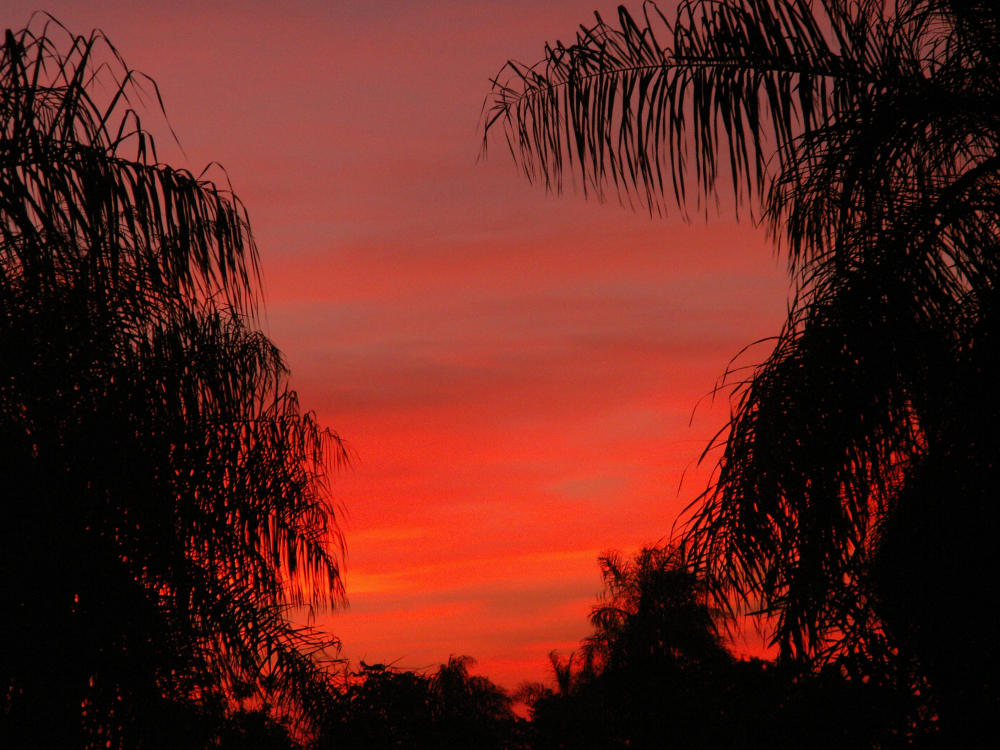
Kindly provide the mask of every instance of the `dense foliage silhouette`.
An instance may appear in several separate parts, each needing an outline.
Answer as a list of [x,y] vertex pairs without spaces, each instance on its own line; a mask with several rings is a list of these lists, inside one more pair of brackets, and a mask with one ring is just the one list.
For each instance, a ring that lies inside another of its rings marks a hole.
[[730,626],[724,612],[712,606],[708,586],[681,547],[644,548],[631,561],[612,555],[600,559],[606,590],[590,615],[594,631],[567,660],[552,654],[556,686],[527,685],[521,692],[532,709],[531,740],[534,748],[803,748],[839,748],[887,746],[896,741],[895,730],[908,705],[898,691],[846,680],[836,668],[812,672],[795,663],[776,664],[755,659],[738,660],[725,648],[723,635]]
[[513,715],[511,698],[500,688],[484,677],[469,674],[468,669],[474,661],[468,656],[453,657],[430,675],[380,664],[370,665],[362,661],[360,670],[348,673],[346,681],[337,692],[318,736],[312,746],[318,748],[352,748],[378,750],[385,748],[473,748],[513,750],[526,746],[524,721]]
[[25,29],[6,32],[0,56],[0,458],[5,518],[0,535],[0,565],[5,615],[0,621],[0,731],[5,747],[196,747],[252,732],[288,737],[271,719],[305,720],[328,692],[328,678],[313,657],[331,640],[285,619],[291,604],[328,604],[340,600],[339,537],[326,483],[329,469],[345,455],[339,440],[300,409],[278,350],[254,326],[257,292],[256,250],[244,208],[229,188],[158,162],[153,138],[143,127],[136,107],[145,99],[160,100],[154,83],[129,69],[101,33],[76,37],[50,18],[36,15]]
[[732,420],[706,455],[719,456],[711,486],[694,505],[685,540],[714,583],[716,602],[768,614],[783,659],[834,665],[869,683],[907,686],[927,714],[936,717],[940,742],[972,748],[986,741],[998,712],[996,627],[983,612],[997,581],[997,477],[1000,360],[996,347],[1000,233],[1000,5],[984,0],[688,0],[670,17],[648,2],[636,16],[621,8],[616,26],[602,21],[580,31],[574,44],[550,46],[535,68],[509,62],[495,82],[485,130],[502,128],[514,158],[528,177],[557,190],[569,174],[587,191],[660,212],[670,204],[702,206],[719,199],[720,186],[770,230],[787,256],[793,291],[788,317],[769,355],[745,377],[730,374]]

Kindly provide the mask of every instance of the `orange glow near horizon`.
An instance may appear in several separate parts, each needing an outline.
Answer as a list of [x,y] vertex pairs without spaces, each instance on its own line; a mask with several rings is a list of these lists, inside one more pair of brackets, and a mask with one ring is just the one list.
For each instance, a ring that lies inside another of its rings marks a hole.
[[[680,510],[703,488],[707,475],[696,459],[728,415],[724,396],[700,402],[742,346],[778,332],[785,313],[787,279],[762,231],[724,216],[689,226],[675,217],[658,220],[572,195],[550,197],[516,173],[500,140],[479,164],[477,118],[491,78],[507,58],[537,59],[545,42],[568,38],[597,11],[611,18],[618,3],[594,0],[488,3],[452,0],[370,3],[253,2],[202,4],[184,0],[159,8],[118,0],[86,3],[54,0],[45,8],[78,34],[100,26],[130,65],[156,79],[184,152],[161,140],[160,158],[199,172],[208,161],[221,161],[249,211],[261,253],[265,288],[264,329],[286,356],[301,403],[346,440],[358,458],[333,483],[348,548],[345,579],[350,609],[317,615],[314,623],[339,637],[349,659],[431,669],[454,653],[475,657],[478,672],[510,688],[525,680],[549,680],[548,651],[568,652],[588,633],[587,615],[601,587],[597,556],[613,548],[629,553],[668,536]],[[16,28],[25,24],[37,0],[8,0],[2,22]]]

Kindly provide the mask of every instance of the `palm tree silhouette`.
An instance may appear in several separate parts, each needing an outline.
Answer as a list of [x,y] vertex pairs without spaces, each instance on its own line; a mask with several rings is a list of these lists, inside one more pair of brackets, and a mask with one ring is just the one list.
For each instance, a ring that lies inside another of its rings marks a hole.
[[712,608],[708,587],[682,546],[643,548],[631,561],[613,553],[599,558],[606,588],[590,614],[594,631],[567,660],[551,653],[556,691],[539,684],[524,685],[520,693],[531,708],[533,747],[801,748],[882,747],[893,741],[899,726],[905,723],[905,705],[896,691],[847,679],[835,665],[814,672],[796,661],[777,664],[756,659],[735,659],[725,647],[722,635],[729,627],[724,611]]
[[630,561],[612,552],[599,559],[605,589],[600,603],[592,608],[590,620],[595,632],[584,641],[582,652],[585,672],[607,669],[628,669],[651,663],[670,664],[679,668],[695,665],[713,665],[731,659],[722,644],[715,616],[706,598],[706,587],[690,564],[684,547],[645,547]]
[[22,736],[33,746],[205,746],[214,732],[210,712],[241,701],[289,720],[302,719],[322,700],[326,678],[313,657],[334,641],[286,620],[288,605],[334,603],[343,597],[339,571],[340,541],[327,485],[329,469],[346,454],[338,438],[301,411],[279,352],[252,324],[258,303],[257,256],[245,209],[230,189],[158,162],[153,137],[143,128],[136,108],[144,98],[160,99],[154,83],[129,69],[102,33],[75,37],[51,18],[38,15],[20,32],[7,31],[0,56],[0,457],[6,515],[0,539],[0,566],[6,614],[1,623],[2,735],[16,745]]
[[976,608],[992,589],[998,570],[991,548],[999,526],[996,505],[1000,358],[996,349],[1000,211],[1000,7],[984,0],[727,0],[688,0],[671,19],[650,2],[635,16],[620,8],[617,27],[602,21],[580,31],[574,44],[549,46],[537,67],[509,63],[495,80],[485,130],[503,129],[513,157],[528,177],[558,191],[569,174],[585,191],[657,212],[718,201],[720,186],[730,191],[736,205],[767,226],[786,255],[794,293],[786,322],[767,358],[745,377],[728,373],[722,384],[731,387],[732,419],[705,455],[718,456],[711,487],[692,505],[685,541],[711,572],[719,602],[770,614],[782,656],[838,663],[856,675],[930,689],[938,704],[942,731],[973,743],[997,708],[997,638]]

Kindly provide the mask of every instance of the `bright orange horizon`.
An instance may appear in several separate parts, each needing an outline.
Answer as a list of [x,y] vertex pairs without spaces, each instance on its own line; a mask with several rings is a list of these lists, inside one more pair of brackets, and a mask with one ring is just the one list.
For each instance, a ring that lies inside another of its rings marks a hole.
[[[601,586],[596,556],[612,548],[628,553],[668,536],[680,510],[703,488],[707,475],[694,462],[728,415],[725,402],[696,407],[743,345],[778,332],[785,315],[786,276],[762,232],[726,217],[687,226],[675,217],[660,221],[570,195],[551,197],[518,175],[499,139],[478,165],[478,115],[491,78],[508,58],[536,61],[546,41],[567,40],[598,11],[612,19],[617,2],[578,0],[554,3],[429,0],[425,3],[344,1],[328,8],[312,3],[225,2],[206,6],[185,0],[160,8],[127,2],[54,0],[43,7],[77,34],[101,27],[130,65],[156,79],[184,153],[162,140],[160,158],[198,173],[211,160],[222,163],[249,211],[260,250],[265,284],[264,328],[285,355],[303,405],[346,440],[358,459],[333,485],[348,546],[345,580],[351,609],[318,615],[315,623],[342,639],[345,657],[412,668],[434,667],[456,653],[475,657],[481,673],[508,687],[549,677],[548,651],[569,651],[588,631],[587,614]],[[3,27],[23,27],[37,1],[7,0]]]

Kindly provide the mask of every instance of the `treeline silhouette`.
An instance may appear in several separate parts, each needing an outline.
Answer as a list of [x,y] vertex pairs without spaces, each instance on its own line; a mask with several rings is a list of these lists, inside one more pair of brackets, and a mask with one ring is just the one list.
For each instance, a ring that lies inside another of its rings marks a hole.
[[[552,653],[552,680],[547,683],[526,683],[511,695],[484,678],[468,674],[469,657],[454,657],[432,674],[363,663],[354,671],[344,664],[336,673],[321,720],[310,737],[298,737],[309,748],[508,748],[512,749],[621,748],[848,748],[903,746],[928,727],[911,724],[912,696],[904,688],[851,681],[836,667],[814,670],[806,663],[777,663],[754,659],[738,659],[726,648],[726,632],[733,624],[710,605],[709,587],[701,580],[682,547],[645,548],[630,561],[611,555],[600,559],[606,589],[590,614],[594,632],[567,659]],[[284,747],[290,740],[257,716],[254,724],[240,736],[242,743],[258,742],[260,747]],[[528,719],[518,716],[513,708],[517,702],[527,705]]]
[[381,664],[369,665],[362,662],[358,671],[346,671],[339,687],[334,694],[324,722],[309,746],[320,749],[349,748],[353,749],[402,747],[423,748],[528,748],[526,722],[514,715],[512,698],[503,690],[484,677],[469,674],[468,668],[474,662],[469,656],[451,657],[431,675]]
[[709,587],[697,572],[684,547],[645,548],[630,562],[611,555],[600,559],[606,591],[590,615],[594,631],[567,660],[552,653],[556,687],[525,686],[521,692],[532,708],[531,747],[544,748],[674,747],[679,748],[853,748],[890,746],[911,730],[906,723],[911,703],[906,691],[850,681],[836,669],[810,670],[806,664],[735,658],[725,645],[725,633],[734,625],[710,605]]

